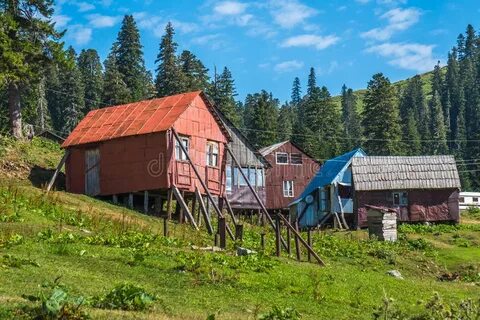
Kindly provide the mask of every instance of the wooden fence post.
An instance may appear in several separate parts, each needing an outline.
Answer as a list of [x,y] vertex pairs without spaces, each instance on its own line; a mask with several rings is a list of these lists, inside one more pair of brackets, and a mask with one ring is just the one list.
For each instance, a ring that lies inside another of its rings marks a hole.
[[[296,257],[299,262],[301,259],[301,255],[299,242],[299,238],[296,234],[295,237],[295,243]],[[298,233],[299,231],[299,227],[298,220],[295,220],[295,228]]]
[[[312,229],[308,228],[307,233],[307,242],[310,247],[312,246],[311,234],[311,230]],[[311,255],[310,251],[306,252],[308,253],[308,261],[311,262]]]
[[281,253],[281,227],[279,215],[280,213],[277,212],[275,219],[276,225],[275,234],[276,232],[276,256],[279,257],[280,257]]
[[260,235],[261,239],[260,237],[260,245],[262,250],[265,250],[265,233],[262,232]]
[[[288,255],[291,255],[291,232],[289,228],[287,228],[287,239],[286,237],[287,245],[287,249]],[[291,217],[289,214],[289,222],[291,222]]]
[[164,216],[166,217],[163,217],[163,231],[164,237],[168,237],[168,216]]
[[219,217],[218,220],[218,232],[220,239],[219,247],[223,249],[227,248],[226,247],[226,221],[225,217]]

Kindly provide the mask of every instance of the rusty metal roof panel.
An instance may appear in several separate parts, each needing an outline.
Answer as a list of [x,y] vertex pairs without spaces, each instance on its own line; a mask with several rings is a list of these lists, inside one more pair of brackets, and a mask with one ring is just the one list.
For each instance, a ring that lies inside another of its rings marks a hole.
[[198,91],[161,98],[131,103],[119,106],[114,106],[90,111],[72,132],[62,145],[63,148],[78,145],[99,142],[127,136],[160,132],[168,130],[186,109],[191,106],[195,98],[200,95],[205,96],[199,91]]

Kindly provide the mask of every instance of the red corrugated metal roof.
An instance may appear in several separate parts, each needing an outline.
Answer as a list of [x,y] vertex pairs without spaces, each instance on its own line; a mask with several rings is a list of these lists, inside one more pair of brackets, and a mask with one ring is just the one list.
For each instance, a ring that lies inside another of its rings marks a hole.
[[200,90],[195,92],[186,93],[155,99],[142,101],[123,105],[109,107],[90,111],[71,133],[62,145],[63,148],[72,146],[109,140],[128,136],[145,134],[165,131],[172,127],[172,126],[182,113],[191,105],[193,101],[198,95],[202,95],[208,105],[209,103]]

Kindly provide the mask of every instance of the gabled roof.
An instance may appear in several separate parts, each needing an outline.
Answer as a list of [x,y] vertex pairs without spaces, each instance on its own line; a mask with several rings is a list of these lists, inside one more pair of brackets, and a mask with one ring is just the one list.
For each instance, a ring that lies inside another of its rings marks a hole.
[[[123,137],[146,134],[165,131],[171,128],[178,118],[182,115],[185,110],[191,106],[195,99],[199,96],[204,100],[208,108],[213,111],[213,106],[203,92],[197,90],[196,92],[184,93],[171,96],[104,108],[90,111],[71,133],[62,145],[64,148],[73,146],[110,140]],[[230,136],[216,113],[211,112],[228,138]]]
[[360,148],[353,150],[349,152],[328,160],[324,163],[315,176],[307,186],[297,200],[292,203],[295,203],[312,193],[315,189],[321,188],[334,182],[338,175],[343,171],[345,167],[349,166],[353,159],[357,157],[363,157],[367,154]]
[[455,160],[453,156],[447,155],[440,155],[438,156],[421,156],[405,157],[383,156],[375,156],[353,159],[352,164],[352,171],[355,189],[359,191],[380,190],[432,189],[460,188],[461,186]]
[[[261,153],[254,147],[240,130],[226,117],[226,115],[221,112],[219,108],[215,107],[214,109],[223,123],[227,129],[237,136],[240,141],[248,148],[265,167],[271,167],[271,165]],[[232,150],[233,152],[236,150]]]
[[262,156],[265,156],[269,154],[285,144],[289,142],[289,140],[288,140],[268,146],[260,149],[259,151]]

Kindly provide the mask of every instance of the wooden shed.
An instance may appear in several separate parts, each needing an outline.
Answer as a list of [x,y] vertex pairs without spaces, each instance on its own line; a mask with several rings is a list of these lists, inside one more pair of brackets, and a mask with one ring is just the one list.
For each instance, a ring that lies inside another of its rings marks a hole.
[[459,201],[460,181],[454,156],[439,155],[435,156],[396,157],[380,156],[354,157],[352,161],[352,171],[355,200],[354,206],[357,213],[357,226],[364,227],[367,221],[367,205],[379,206],[397,209],[397,220],[405,222],[431,222],[446,221],[459,222]]
[[270,210],[288,210],[288,206],[290,202],[303,191],[320,167],[319,163],[291,141],[285,141],[266,147],[260,150],[261,155],[272,165],[268,170],[267,168],[265,181],[266,185],[266,208]]
[[231,137],[208,99],[202,92],[198,91],[90,111],[72,132],[62,145],[66,150],[66,183],[67,191],[95,196],[128,195],[142,193],[148,201],[148,197],[154,195],[163,196],[174,187],[184,193],[194,193],[197,188],[202,195],[206,192],[204,184],[212,195],[222,196],[225,188],[225,147]]
[[226,164],[226,196],[231,206],[235,211],[239,212],[247,210],[258,210],[261,208],[254,195],[249,188],[245,180],[239,171],[242,170],[249,179],[250,184],[254,187],[262,203],[266,204],[266,194],[265,177],[266,169],[272,166],[268,162],[247,139],[235,125],[224,115],[217,109],[218,114],[231,136],[231,140],[228,145],[231,151],[239,163],[238,167],[229,153],[227,153]]

